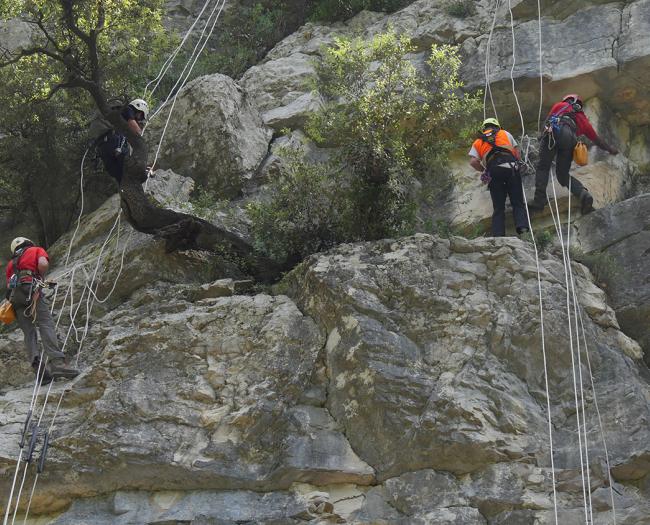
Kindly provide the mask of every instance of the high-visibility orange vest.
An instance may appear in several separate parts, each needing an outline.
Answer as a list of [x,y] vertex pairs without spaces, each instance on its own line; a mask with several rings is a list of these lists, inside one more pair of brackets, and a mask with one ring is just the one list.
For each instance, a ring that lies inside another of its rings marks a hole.
[[494,139],[494,145],[498,147],[509,151],[516,160],[518,157],[516,149],[511,143],[507,133],[503,130],[496,130],[488,128],[489,129],[484,130],[482,138],[477,139],[473,144],[473,146],[479,154],[482,161],[485,165],[488,156],[494,147],[489,141],[495,132]]

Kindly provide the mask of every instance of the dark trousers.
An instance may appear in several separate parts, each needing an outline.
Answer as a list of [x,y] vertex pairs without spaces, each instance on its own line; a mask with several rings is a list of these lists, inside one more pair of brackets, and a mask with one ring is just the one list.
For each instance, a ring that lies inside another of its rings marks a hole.
[[101,159],[105,169],[109,175],[117,180],[120,185],[124,170],[125,153],[120,149],[122,136],[118,134],[114,134],[99,142],[98,147]]
[[557,133],[553,131],[553,135],[545,134],[540,142],[540,155],[536,171],[534,203],[544,205],[547,201],[546,193],[551,165],[554,159],[556,163],[556,173],[557,179],[562,186],[569,187],[573,195],[579,198],[585,187],[575,178],[569,174],[573,158],[573,153],[577,140],[574,130],[568,125],[562,125]]
[[492,236],[505,236],[505,211],[506,197],[509,197],[513,213],[515,223],[518,233],[529,229],[529,225],[525,207],[521,177],[518,171],[510,168],[497,166],[488,168],[491,179],[488,187],[490,191],[493,205],[492,228]]

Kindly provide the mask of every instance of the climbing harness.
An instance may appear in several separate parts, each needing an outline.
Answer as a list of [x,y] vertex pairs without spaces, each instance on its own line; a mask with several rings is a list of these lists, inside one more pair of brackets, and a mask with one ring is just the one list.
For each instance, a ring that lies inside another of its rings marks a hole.
[[[582,314],[582,309],[577,299],[575,281],[570,265],[570,256],[568,248],[564,249],[564,240],[561,239],[566,276],[565,281],[568,299],[567,312],[569,323],[575,320],[575,330],[570,329],[572,359],[573,363],[574,399],[576,405],[578,436],[585,519],[585,523],[593,525],[593,509],[590,486],[589,448],[586,421],[586,411],[583,384],[581,350],[585,353],[597,417],[607,466],[613,523],[617,523],[609,459],[609,453],[606,443],[589,356]],[[559,525],[555,473],[550,395],[545,338],[543,298],[538,247],[532,228],[525,190],[522,182],[522,187],[528,220],[531,227],[531,233],[537,268],[540,323],[542,334],[542,354],[543,358],[549,445],[555,524]],[[525,133],[524,120],[515,87],[514,74],[516,56],[514,22],[511,1],[507,0],[510,15],[512,42],[512,65],[510,72],[512,91],[517,107],[522,127],[522,162],[531,168],[529,157],[530,140]],[[538,116],[538,129],[541,129],[543,98],[543,59],[541,2],[538,0],[539,77],[540,81],[540,100]],[[489,57],[490,53],[490,46],[500,0],[496,0],[495,15],[488,40],[488,47],[486,55],[486,91],[484,99],[484,116],[486,112],[488,92],[493,103],[490,85]],[[582,330],[582,349],[579,342],[574,349],[573,337],[579,338],[578,319]],[[559,212],[556,199],[557,218],[556,227],[560,233]],[[564,124],[562,115],[558,115],[556,126]],[[570,234],[567,230],[567,243],[570,243]],[[567,113],[577,108],[571,106]]]
[[[60,280],[63,276],[69,276],[69,281],[56,323],[58,328],[67,305],[70,324],[60,351],[64,351],[72,335],[79,346],[76,353],[76,364],[78,365],[84,342],[88,333],[91,314],[95,302],[104,303],[111,297],[117,286],[124,266],[125,256],[132,233],[126,238],[121,255],[119,268],[112,287],[102,300],[97,294],[99,272],[108,245],[114,241],[115,251],[108,254],[109,258],[119,250],[122,211],[120,210],[101,248],[93,270],[89,273],[87,269],[88,263],[78,263],[71,269],[58,276]],[[155,159],[145,183],[145,190],[161,148],[168,127],[178,94],[187,83],[199,57],[207,45],[226,4],[226,0],[216,0],[193,52],[182,72],[180,77],[159,109],[158,114],[170,101],[172,105],[158,145]],[[66,391],[63,389],[56,405],[50,424],[46,430],[37,432],[37,437],[42,436],[38,463],[23,522],[26,523],[39,477],[45,467],[47,451],[60,407]],[[10,510],[14,502],[14,510],[11,524],[14,524],[25,482],[29,463],[22,461],[25,451],[23,446],[19,451],[16,467],[4,518],[3,525],[8,525]],[[84,207],[84,164],[91,148],[87,148],[83,155],[80,168],[81,210],[65,257],[65,266],[68,266],[73,243],[80,228]],[[155,90],[192,30],[212,0],[208,0],[190,28],[178,49],[172,54],[155,80],[156,84],[150,94]],[[26,422],[32,419],[44,375],[47,357],[43,366],[39,367]],[[36,426],[39,430],[45,413],[53,382],[48,387]],[[77,276],[81,271],[85,278],[80,297],[75,299],[74,292]],[[85,304],[85,322],[83,327],[77,327],[76,318]],[[59,289],[55,289],[51,309],[53,313]],[[16,487],[21,468],[23,469],[22,481],[17,492]],[[43,349],[39,360],[43,361]],[[206,33],[208,25],[211,29]],[[145,94],[150,84],[145,89]]]

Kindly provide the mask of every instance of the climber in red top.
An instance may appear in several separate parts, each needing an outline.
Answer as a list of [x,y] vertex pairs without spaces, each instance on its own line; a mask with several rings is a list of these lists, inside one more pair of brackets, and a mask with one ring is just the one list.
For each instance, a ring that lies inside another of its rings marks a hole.
[[618,154],[618,150],[604,142],[595,131],[583,111],[583,100],[576,94],[569,94],[564,97],[562,101],[553,105],[548,115],[543,136],[540,142],[540,154],[536,174],[534,199],[529,206],[530,211],[542,211],[547,201],[546,192],[551,164],[555,156],[556,166],[556,176],[561,185],[570,188],[571,193],[580,200],[582,213],[586,214],[593,210],[593,197],[585,187],[575,178],[570,176],[569,172],[573,158],[573,151],[577,143],[577,137],[583,135],[589,139],[597,146],[613,155]]
[[[41,290],[35,283],[42,281],[49,268],[49,256],[43,248],[35,246],[33,242],[23,236],[12,240],[11,247],[12,260],[8,264],[6,270],[8,297],[13,306],[18,324],[23,331],[27,357],[37,376],[45,384],[58,377],[73,378],[80,373],[76,370],[67,366],[64,353],[60,351],[55,327],[49,307]],[[40,335],[44,352],[49,360],[49,365],[45,367],[38,349],[38,335]]]

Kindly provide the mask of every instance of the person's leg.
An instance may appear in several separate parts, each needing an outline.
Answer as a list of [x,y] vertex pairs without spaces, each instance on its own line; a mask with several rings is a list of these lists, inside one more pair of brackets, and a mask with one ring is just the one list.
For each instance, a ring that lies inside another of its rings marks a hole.
[[23,332],[24,336],[24,341],[27,358],[30,365],[34,363],[35,359],[39,356],[37,335],[37,331],[32,321],[32,318],[25,315],[26,308],[20,307],[15,309],[16,317],[18,325]]
[[59,348],[55,325],[50,312],[50,308],[47,302],[41,297],[38,301],[36,308],[37,320],[38,327],[45,353],[49,359],[49,372],[53,378],[62,377],[69,378],[73,378],[80,374],[78,370],[68,367],[65,361],[65,355]]
[[503,168],[490,169],[490,173],[492,179],[489,185],[489,189],[492,200],[493,208],[492,223],[491,227],[493,237],[505,236],[505,207],[507,192],[507,180],[502,171]]
[[539,159],[536,170],[535,183],[535,192],[533,202],[528,206],[532,209],[541,210],[545,207],[547,201],[546,190],[548,183],[550,169],[556,152],[556,146],[550,147],[551,142],[551,138],[549,134],[545,134],[540,143]]
[[49,359],[61,359],[65,357],[64,353],[60,351],[54,322],[51,315],[49,306],[45,299],[42,297],[38,299],[36,307],[36,321],[44,350]]
[[514,171],[509,179],[507,188],[512,210],[517,233],[519,234],[530,230],[530,226],[528,222],[525,206],[521,177],[518,171]]
[[[573,159],[573,153],[577,140],[574,132],[570,126],[564,125],[561,128],[557,138],[557,147],[556,172],[558,182],[563,186],[569,188],[574,196],[580,197],[584,189],[583,185],[575,178],[570,176],[570,170]],[[571,181],[570,187],[568,182]]]
[[108,174],[120,183],[123,171],[124,156],[120,155],[116,156],[116,143],[110,138],[106,141],[100,143],[99,148],[100,156],[105,169]]

